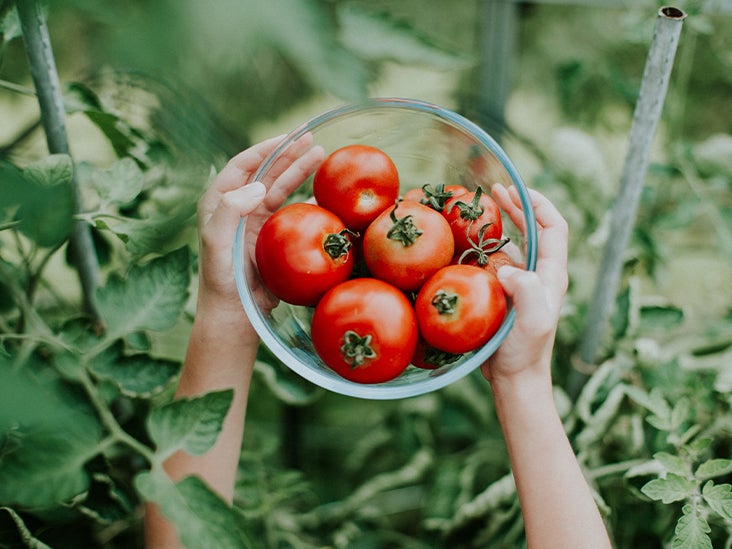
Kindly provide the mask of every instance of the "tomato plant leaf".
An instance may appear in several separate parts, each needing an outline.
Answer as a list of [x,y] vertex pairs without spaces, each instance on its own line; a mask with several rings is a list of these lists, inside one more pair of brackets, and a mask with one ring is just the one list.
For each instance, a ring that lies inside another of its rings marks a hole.
[[179,450],[183,450],[194,455],[201,455],[208,451],[214,444],[221,430],[223,421],[230,407],[233,397],[233,390],[229,389],[221,391],[211,392],[198,397],[177,399],[155,410],[147,417],[147,429],[156,446],[156,452],[164,458]]
[[[17,229],[42,247],[53,247],[61,243],[71,231],[75,209],[73,190],[71,185],[73,169],[71,158],[67,155],[49,155],[21,170],[7,163],[0,164],[0,210],[5,210],[3,218],[17,223],[7,227],[11,228],[17,224]],[[6,217],[11,213],[15,214],[13,220]]]
[[107,168],[94,171],[92,175],[92,182],[104,204],[126,205],[136,198],[142,190],[144,182],[143,172],[135,161],[128,157],[124,157]]
[[[8,514],[16,529],[19,540],[23,547],[26,547],[30,549],[51,549],[50,547],[33,536],[20,515],[15,511],[8,507],[0,507],[0,511],[4,511]],[[9,540],[3,535],[3,543],[9,543]],[[0,532],[4,532],[4,528],[0,527]]]
[[683,515],[678,521],[675,530],[675,534],[671,544],[672,549],[692,548],[699,549],[712,549],[712,544],[708,534],[711,530],[708,523],[696,508],[688,504],[683,507]]
[[173,379],[178,373],[181,366],[179,362],[154,358],[144,353],[138,353],[130,356],[119,357],[115,360],[105,361],[95,361],[91,366],[92,371],[96,376],[114,382],[123,394],[135,398],[148,398],[161,392]]
[[47,508],[69,500],[88,488],[89,479],[83,465],[94,455],[101,438],[101,426],[86,404],[77,393],[58,381],[39,382],[25,373],[15,373],[0,362],[0,448],[4,449],[0,457],[0,501],[15,504],[21,507]]
[[702,496],[711,509],[727,521],[732,521],[732,485],[728,484],[716,484],[710,480],[705,483],[702,489]]
[[725,475],[732,472],[732,459],[718,458],[713,459],[701,463],[695,472],[695,477],[700,480],[704,480]]
[[669,472],[681,476],[688,475],[689,471],[685,461],[681,457],[664,452],[657,452],[653,457]]
[[105,285],[97,291],[97,304],[100,314],[107,324],[108,338],[115,339],[136,331],[147,330],[165,330],[170,328],[176,323],[188,297],[188,289],[190,278],[190,253],[188,247],[183,247],[164,256],[154,259],[143,265],[135,265],[124,278],[116,274],[111,276]]
[[160,470],[141,473],[135,478],[135,486],[146,501],[156,503],[160,510],[175,526],[181,542],[186,547],[214,547],[222,549],[240,549],[245,546],[236,524],[234,511],[199,478],[194,476],[187,477],[175,484]]
[[142,256],[148,253],[155,253],[174,242],[180,235],[182,227],[193,215],[195,209],[192,202],[190,206],[176,213],[168,212],[163,215],[154,215],[144,219],[132,218],[127,218],[121,221],[115,221],[110,224],[100,218],[96,220],[97,227],[112,231],[118,238],[124,242],[128,251],[135,256]]
[[695,487],[695,483],[683,477],[670,472],[665,478],[660,478],[652,480],[645,484],[641,489],[642,493],[654,500],[659,500],[666,504],[682,500],[688,497],[692,494]]

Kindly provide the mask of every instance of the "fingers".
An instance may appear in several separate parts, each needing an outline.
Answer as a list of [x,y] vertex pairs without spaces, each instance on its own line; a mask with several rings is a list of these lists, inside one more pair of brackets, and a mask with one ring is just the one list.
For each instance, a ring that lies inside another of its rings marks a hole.
[[249,214],[261,204],[266,194],[266,188],[260,181],[251,183],[227,192],[223,194],[202,231],[202,237],[209,246],[215,246],[217,242],[226,247],[230,246],[230,240],[221,236],[224,235],[233,234],[241,218]]
[[265,204],[270,211],[273,211],[280,207],[287,197],[311,175],[323,161],[325,155],[323,147],[318,146],[314,146],[300,155],[293,161],[289,163],[272,184],[267,194]]
[[546,289],[539,273],[508,266],[502,266],[498,272],[498,277],[505,292],[512,300],[517,315],[516,320],[517,326],[536,336],[545,334],[552,330],[556,323],[559,313],[559,304],[547,296]]

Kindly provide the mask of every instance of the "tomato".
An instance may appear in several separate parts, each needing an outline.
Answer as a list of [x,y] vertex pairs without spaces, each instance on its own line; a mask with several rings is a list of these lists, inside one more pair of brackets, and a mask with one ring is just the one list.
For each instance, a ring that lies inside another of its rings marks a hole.
[[315,308],[311,325],[311,334],[314,347],[323,362],[344,378],[359,383],[375,383],[386,382],[399,376],[409,364],[414,353],[418,336],[415,312],[410,302],[404,294],[392,285],[374,278],[355,278],[337,285],[326,293]]
[[313,183],[313,193],[317,204],[335,213],[351,230],[361,232],[384,210],[394,204],[398,197],[400,184],[397,168],[389,156],[379,148],[357,144],[343,147],[330,154],[315,173]]
[[455,354],[464,353],[477,349],[489,341],[502,324],[507,310],[507,301],[501,285],[496,276],[487,270],[472,265],[450,265],[435,273],[423,286],[419,292],[414,305],[420,332],[426,343],[438,349]]
[[412,360],[412,365],[419,368],[426,369],[437,369],[441,367],[456,362],[464,355],[451,353],[439,350],[428,344],[420,336]]
[[492,239],[499,240],[502,235],[502,222],[500,209],[494,200],[482,191],[481,186],[474,191],[452,198],[446,203],[443,214],[450,224],[455,242],[455,248],[458,253],[468,249],[478,242],[480,232],[483,231],[482,236],[484,240]]
[[413,188],[404,193],[402,200],[419,202],[429,206],[438,211],[442,212],[447,201],[452,198],[469,192],[467,188],[461,185],[449,185],[439,184],[433,187],[427,183],[420,188]]
[[449,226],[443,215],[427,206],[415,202],[400,201],[392,208],[383,212],[369,226],[364,235],[363,250],[365,263],[372,276],[386,281],[407,292],[418,290],[425,280],[439,269],[450,263],[454,250],[452,234]]
[[343,222],[333,213],[317,205],[305,203],[295,203],[282,207],[267,219],[260,230],[255,247],[255,257],[259,273],[265,286],[278,298],[291,304],[313,306],[333,286],[349,278],[354,265],[350,236]]
[[499,268],[504,265],[518,266],[506,252],[500,250],[511,240],[508,238],[497,240],[491,239],[486,241],[483,234],[490,226],[484,226],[480,232],[478,238],[478,242],[469,249],[455,256],[452,263],[455,264],[462,264],[473,265],[487,269],[496,274]]

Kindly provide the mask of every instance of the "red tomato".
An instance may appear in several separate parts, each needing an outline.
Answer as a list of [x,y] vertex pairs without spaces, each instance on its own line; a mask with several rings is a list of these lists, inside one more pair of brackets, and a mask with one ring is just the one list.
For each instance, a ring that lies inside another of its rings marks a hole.
[[480,237],[480,232],[483,231],[482,238],[486,240],[493,239],[500,240],[502,233],[502,222],[500,209],[494,200],[482,191],[480,186],[475,191],[454,197],[446,203],[443,214],[450,224],[455,242],[455,250],[459,253],[476,245]]
[[455,362],[461,358],[463,354],[455,354],[439,350],[428,344],[420,336],[412,360],[412,365],[419,368],[426,369],[436,369]]
[[499,241],[493,240],[485,243],[479,234],[479,243],[471,248],[454,257],[452,264],[460,264],[473,265],[490,270],[493,274],[497,274],[498,269],[504,265],[518,266],[510,257],[508,254],[500,250],[509,242],[509,238],[505,238]]
[[339,149],[329,155],[314,175],[313,192],[316,202],[321,206],[335,213],[346,225],[350,230],[363,231],[374,218],[387,208],[394,204],[399,194],[399,178],[397,168],[389,156],[379,149],[364,145],[350,145]]
[[434,187],[427,184],[419,188],[413,188],[404,193],[403,200],[419,202],[429,206],[438,211],[442,212],[447,201],[452,198],[469,192],[467,188],[461,185],[449,185],[439,184]]
[[363,250],[365,263],[372,276],[387,281],[403,291],[417,291],[425,280],[439,269],[450,263],[454,250],[453,240],[449,225],[442,215],[429,207],[415,202],[401,201],[396,205],[378,216],[367,229],[364,235]]
[[450,265],[440,270],[424,284],[415,301],[415,306],[420,334],[428,344],[438,349],[455,354],[464,353],[477,349],[489,341],[499,328],[505,317],[507,306],[505,294],[497,277],[488,271],[471,265]]
[[315,308],[311,326],[311,334],[314,348],[323,361],[337,373],[346,379],[360,383],[378,383],[388,381],[400,375],[410,363],[416,346],[418,335],[415,313],[411,304],[404,294],[392,285],[374,278],[356,278],[339,284],[326,293]]
[[262,281],[272,294],[283,301],[297,305],[314,306],[324,293],[336,284],[349,278],[354,265],[350,236],[343,223],[335,214],[317,205],[305,203],[294,203],[283,207],[269,217],[260,230],[255,247],[255,258]]

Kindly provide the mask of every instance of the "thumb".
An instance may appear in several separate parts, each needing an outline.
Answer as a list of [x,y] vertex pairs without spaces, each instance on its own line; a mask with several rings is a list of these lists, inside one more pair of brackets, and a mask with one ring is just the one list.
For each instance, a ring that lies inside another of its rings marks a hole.
[[497,275],[505,292],[513,301],[518,313],[535,307],[539,304],[545,302],[544,288],[538,275],[533,271],[529,271],[515,267],[506,265],[499,268]]
[[266,187],[260,182],[253,182],[236,189],[222,194],[218,204],[215,209],[210,218],[208,224],[211,227],[220,235],[219,231],[224,232],[231,227],[236,227],[242,217],[246,216],[259,206],[263,199],[266,193]]

